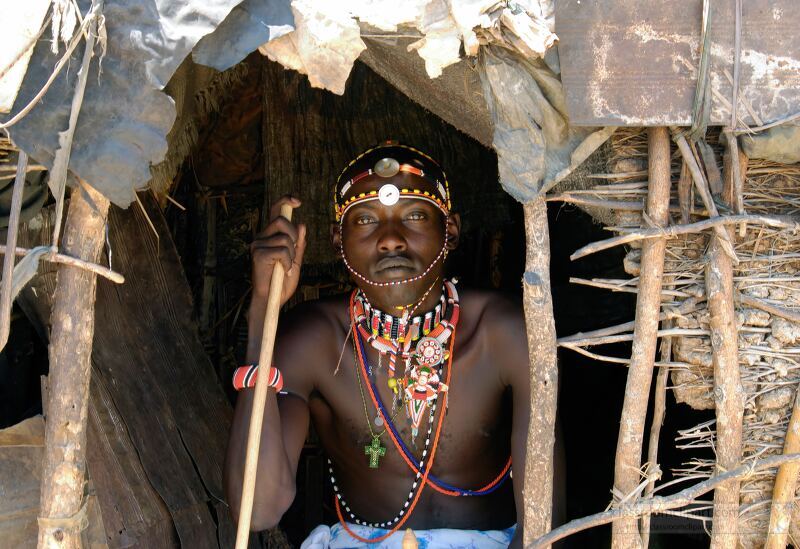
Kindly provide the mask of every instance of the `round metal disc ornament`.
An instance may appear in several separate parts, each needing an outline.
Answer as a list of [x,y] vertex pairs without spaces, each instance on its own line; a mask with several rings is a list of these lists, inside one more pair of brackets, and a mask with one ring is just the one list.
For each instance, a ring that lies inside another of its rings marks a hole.
[[384,158],[377,161],[373,169],[373,172],[381,177],[387,178],[395,175],[399,172],[400,166],[399,162],[393,158]]
[[386,184],[381,187],[378,193],[379,200],[383,205],[388,206],[392,206],[398,202],[400,197],[400,192],[398,188],[394,185],[390,184]]
[[425,365],[430,367],[435,366],[442,362],[444,359],[444,349],[442,345],[437,339],[429,337],[424,337],[417,343],[416,352],[417,359],[421,365]]

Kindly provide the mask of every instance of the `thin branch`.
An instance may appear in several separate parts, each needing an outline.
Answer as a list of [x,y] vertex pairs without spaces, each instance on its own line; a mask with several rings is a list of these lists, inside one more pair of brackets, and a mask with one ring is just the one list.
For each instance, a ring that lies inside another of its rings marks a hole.
[[[694,181],[695,187],[699,193],[703,202],[711,217],[719,217],[717,209],[696,159],[684,135],[677,131],[673,131],[673,137],[688,167]],[[714,230],[716,234],[721,241],[723,250],[732,260],[734,264],[738,264],[738,259],[734,251],[732,242],[730,236],[723,226],[714,226]]]
[[[637,285],[633,284],[630,285],[626,284],[624,285],[606,281],[601,279],[595,279],[589,280],[576,277],[571,277],[568,282],[572,283],[606,289],[616,292],[639,293]],[[674,290],[662,290],[661,294],[664,296],[677,297],[692,297],[685,292]],[[635,282],[635,279],[630,279],[634,282]]]
[[[633,340],[633,333],[616,334],[603,336],[585,337],[581,339],[572,339],[566,342],[558,341],[559,346],[564,346],[568,345],[571,347],[582,346],[591,346],[615,343]],[[708,336],[710,332],[704,329],[695,329],[674,328],[659,330],[657,334],[659,338],[670,337]]]
[[650,515],[685,506],[690,504],[699,497],[709,492],[719,485],[732,480],[743,480],[762,470],[774,468],[783,464],[800,462],[800,453],[772,456],[750,464],[742,465],[725,473],[715,476],[670,496],[657,496],[641,500],[606,511],[571,521],[534,540],[526,549],[537,549],[548,546],[568,536],[587,529],[610,523],[617,519],[638,517],[646,514]]
[[785,319],[795,323],[800,323],[800,311],[790,309],[776,305],[770,303],[755,297],[744,294],[739,294],[739,302],[744,305],[756,308]]
[[[20,150],[18,156],[16,176],[12,192],[11,210],[9,218],[6,245],[15,248],[17,240],[20,214],[22,205],[28,156],[24,151]],[[12,301],[13,272],[15,264],[15,256],[4,257],[3,268],[2,288],[0,288],[0,349],[4,348],[9,336],[10,328]]]
[[[63,264],[88,270],[113,282],[119,284],[124,283],[125,279],[123,275],[105,267],[78,259],[61,253],[56,253],[50,252],[41,257],[42,260]],[[30,250],[26,248],[15,247],[15,255],[20,256],[26,255]],[[7,249],[6,245],[0,245],[0,254],[5,254]]]
[[780,118],[770,123],[755,127],[751,127],[740,129],[734,130],[734,134],[757,133],[763,131],[767,129],[800,119],[800,111],[782,118]]
[[681,235],[696,233],[712,228],[744,222],[763,225],[780,229],[787,229],[800,232],[800,223],[792,218],[762,215],[730,215],[710,218],[705,220],[684,225],[675,225],[664,228],[648,229],[637,229],[619,236],[589,244],[577,250],[569,257],[572,261],[600,251],[639,240],[658,238],[674,238]]
[[[591,338],[609,336],[631,331],[634,326],[634,321],[630,321],[613,326],[587,332],[580,332],[560,338],[556,341],[559,345],[583,340]],[[695,298],[686,299],[679,307],[669,309],[659,315],[659,321],[675,318],[693,312],[702,300]]]

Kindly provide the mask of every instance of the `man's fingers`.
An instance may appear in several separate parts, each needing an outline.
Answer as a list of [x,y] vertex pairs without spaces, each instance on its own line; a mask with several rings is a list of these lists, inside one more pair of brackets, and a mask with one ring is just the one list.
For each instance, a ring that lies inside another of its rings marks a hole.
[[291,238],[293,242],[296,242],[298,238],[298,231],[296,225],[284,218],[279,216],[271,221],[263,231],[256,236],[256,239],[263,239],[272,235],[283,233],[288,234]]
[[307,228],[305,224],[300,224],[298,227],[298,238],[296,242],[295,251],[294,263],[292,267],[294,269],[295,267],[299,268],[302,264],[307,242],[306,238],[307,232]]
[[297,198],[293,197],[290,195],[285,195],[280,198],[271,206],[270,211],[270,219],[274,219],[280,216],[280,209],[283,204],[288,204],[295,208],[299,207],[301,205],[301,201]]
[[255,250],[264,249],[271,249],[283,247],[291,250],[292,257],[294,257],[295,251],[295,241],[287,234],[283,233],[279,233],[267,237],[255,240],[251,245],[251,252],[255,254]]
[[257,264],[273,264],[276,262],[280,263],[287,272],[292,268],[293,261],[295,253],[293,248],[282,246],[271,247],[265,246],[260,246],[253,250],[254,260]]

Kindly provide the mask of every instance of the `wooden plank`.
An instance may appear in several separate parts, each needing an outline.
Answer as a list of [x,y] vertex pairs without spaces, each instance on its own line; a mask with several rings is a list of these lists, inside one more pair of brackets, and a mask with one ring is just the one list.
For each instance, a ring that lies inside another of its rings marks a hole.
[[[669,0],[661,2],[641,2],[637,0],[560,0],[556,5],[556,33],[559,37],[559,53],[571,124],[594,126],[617,125],[649,126],[670,125],[690,125],[699,56],[700,29],[703,0]],[[751,0],[743,3],[738,117],[750,126],[770,122],[800,110],[800,36],[796,31],[800,26],[800,11],[793,0]],[[712,106],[711,124],[729,125],[732,88],[728,75],[733,76],[734,2],[713,2],[710,21]],[[760,120],[753,119],[751,108]]]
[[[209,502],[222,498],[222,465],[231,412],[212,367],[204,353],[191,318],[191,297],[164,219],[150,196],[144,195],[142,200],[159,235],[157,240],[140,208],[113,212],[109,224],[115,269],[127,273],[125,285],[99,284],[96,339],[93,358],[99,377],[105,381],[125,421],[151,482],[169,509],[182,544],[189,547],[217,547],[216,527],[208,507]],[[231,520],[224,514],[219,520]]]
[[[114,269],[127,273],[125,286],[100,283],[98,287],[93,363],[90,426],[89,471],[97,470],[96,488],[104,515],[109,517],[108,534],[120,541],[120,547],[130,543],[146,547],[229,547],[235,530],[222,496],[222,465],[232,411],[200,342],[192,318],[191,295],[165,221],[150,195],[141,198],[160,237],[157,241],[140,208],[125,210],[112,209],[109,228]],[[42,263],[40,274],[23,292],[21,306],[45,335],[55,275],[50,264]],[[48,216],[38,217],[20,237],[20,246],[34,246],[48,240],[51,228]]]
[[106,535],[111,547],[126,547],[134,544],[143,547],[175,547],[179,541],[168,509],[150,483],[140,461],[123,419],[119,413],[105,384],[95,376],[90,387],[90,403],[87,448],[87,459],[106,528]]

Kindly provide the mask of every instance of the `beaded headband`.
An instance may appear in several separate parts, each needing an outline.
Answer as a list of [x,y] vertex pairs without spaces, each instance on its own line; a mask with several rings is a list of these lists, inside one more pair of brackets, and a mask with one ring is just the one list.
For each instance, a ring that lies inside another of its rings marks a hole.
[[[448,182],[445,173],[434,159],[423,152],[412,147],[389,141],[367,150],[348,163],[337,179],[334,191],[334,205],[336,220],[340,222],[348,209],[356,203],[366,201],[377,200],[386,205],[394,205],[401,197],[425,200],[435,205],[447,216],[451,207]],[[354,188],[360,181],[373,174],[386,178],[391,177],[401,172],[415,175],[433,184],[437,192],[405,188],[399,189],[391,183],[385,184],[378,190],[353,194],[350,198],[344,200],[345,195]],[[343,178],[359,162],[367,165],[344,182]],[[422,167],[416,166],[410,162],[422,163]],[[441,173],[441,181],[436,175]],[[425,169],[427,163],[430,169]],[[375,163],[370,162],[374,157]]]

